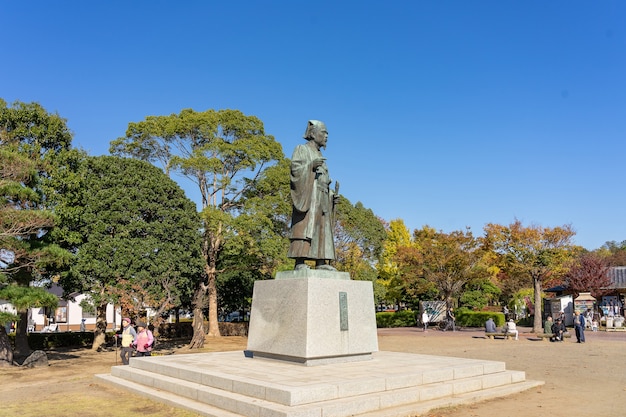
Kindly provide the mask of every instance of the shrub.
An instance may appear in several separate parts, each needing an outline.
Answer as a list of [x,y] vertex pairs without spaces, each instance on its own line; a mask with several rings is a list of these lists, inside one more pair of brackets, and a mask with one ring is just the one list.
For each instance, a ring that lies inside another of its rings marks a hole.
[[478,311],[474,311],[464,308],[459,308],[455,315],[457,324],[464,327],[483,327],[486,321],[491,317],[494,321],[497,327],[503,326],[505,322],[505,318],[504,314],[500,312]]
[[249,322],[219,322],[219,327],[221,336],[248,336],[248,328]]
[[376,321],[378,329],[379,328],[406,327],[411,327],[416,326],[416,312],[409,310],[401,310],[403,311],[391,312],[380,312],[376,313]]
[[[32,350],[42,350],[63,347],[88,347],[93,344],[94,336],[93,332],[60,332],[58,333],[29,333],[27,337],[29,346]],[[14,338],[14,334],[10,335]]]

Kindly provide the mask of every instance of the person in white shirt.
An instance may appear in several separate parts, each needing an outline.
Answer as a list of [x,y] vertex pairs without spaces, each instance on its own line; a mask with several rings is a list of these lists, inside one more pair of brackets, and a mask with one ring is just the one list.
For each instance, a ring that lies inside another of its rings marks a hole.
[[430,318],[426,310],[424,310],[424,312],[422,314],[422,322],[424,327],[424,331],[427,331],[428,326],[430,319]]
[[512,318],[506,323],[505,328],[505,334],[514,334],[515,336],[515,340],[518,340],[518,335],[519,333],[517,329],[516,330],[516,325]]

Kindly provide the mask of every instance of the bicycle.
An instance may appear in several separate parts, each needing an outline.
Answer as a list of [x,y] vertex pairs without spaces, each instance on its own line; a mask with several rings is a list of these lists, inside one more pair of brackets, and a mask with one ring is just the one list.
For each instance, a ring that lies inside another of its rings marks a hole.
[[442,331],[452,330],[453,331],[461,329],[459,327],[454,320],[450,320],[446,318],[439,322],[438,325],[439,330]]

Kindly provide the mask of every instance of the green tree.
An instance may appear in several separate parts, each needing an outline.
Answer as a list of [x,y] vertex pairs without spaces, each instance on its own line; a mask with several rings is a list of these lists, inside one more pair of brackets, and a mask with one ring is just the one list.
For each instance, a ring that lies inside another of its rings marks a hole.
[[360,201],[353,206],[349,200],[341,195],[337,207],[334,236],[336,252],[336,266],[338,270],[349,272],[353,280],[367,280],[375,282],[377,277],[376,264],[382,252],[383,243],[386,237],[386,232],[382,220],[375,216],[371,209],[366,209]]
[[54,219],[51,211],[37,208],[42,198],[40,193],[35,188],[39,183],[35,161],[3,145],[0,150],[0,283],[7,281],[21,270],[35,270],[45,252],[42,251],[41,240],[38,235],[46,232],[54,225]]
[[506,274],[511,276],[524,277],[531,282],[534,290],[534,317],[533,328],[535,332],[541,332],[542,326],[542,289],[544,281],[558,278],[566,271],[572,259],[578,249],[572,245],[571,240],[575,233],[569,225],[552,228],[537,226],[524,227],[518,219],[508,226],[489,224],[484,227],[486,248],[499,255],[499,263]]
[[466,284],[460,297],[460,304],[475,310],[479,310],[486,306],[494,303],[498,298],[501,293],[500,289],[489,277],[481,276],[471,280]]
[[232,231],[237,233],[229,233],[224,240],[224,246],[220,254],[218,266],[219,274],[217,280],[218,303],[221,314],[237,311],[244,312],[250,307],[255,280],[270,279],[278,269],[293,269],[293,260],[286,257],[289,244],[288,235],[288,224],[291,213],[290,180],[290,164],[288,159],[281,159],[274,165],[267,167],[247,190],[242,202],[242,207],[237,216],[232,218]]
[[[44,308],[53,309],[57,307],[58,303],[58,298],[41,287],[27,287],[13,284],[0,289],[0,299],[8,300],[18,312],[19,321],[16,330],[18,332],[22,331],[26,336],[27,323],[24,319],[28,314],[29,308]],[[30,348],[27,341],[27,337],[20,338],[16,337],[15,356],[25,358],[30,352]],[[0,358],[0,360],[7,358]]]
[[186,198],[180,187],[160,170],[147,162],[110,156],[85,158],[76,164],[76,172],[67,174],[58,182],[65,183],[65,192],[56,196],[56,211],[61,225],[53,231],[53,238],[75,255],[69,272],[62,274],[60,282],[66,293],[75,291],[88,294],[97,312],[97,326],[92,349],[97,349],[103,344],[106,327],[106,306],[110,303],[120,305],[124,313],[136,316],[148,306],[157,310],[157,319],[164,312],[180,305],[186,292],[190,292],[202,274],[202,261],[200,253],[200,221],[193,203]]
[[265,134],[263,123],[255,116],[247,116],[237,110],[228,110],[196,112],[190,109],[168,116],[148,116],[144,121],[129,124],[125,137],[119,138],[111,143],[111,153],[125,155],[153,162],[160,162],[166,173],[176,172],[188,178],[196,184],[200,192],[202,203],[203,238],[202,251],[204,259],[206,280],[198,283],[194,296],[194,334],[189,348],[199,348],[204,346],[205,331],[203,317],[203,308],[208,307],[209,336],[219,336],[218,315],[217,278],[221,271],[219,266],[221,255],[228,237],[236,235],[242,230],[237,229],[237,218],[244,206],[249,194],[265,170],[284,157],[280,144],[271,136]]
[[610,266],[626,266],[626,240],[625,240],[621,242],[611,241],[607,241],[601,248],[596,251],[600,255],[606,258],[606,260]]
[[[59,156],[70,148],[72,137],[65,120],[58,115],[49,113],[40,104],[16,102],[9,106],[0,98],[0,287],[11,283],[23,287],[25,292],[31,292],[31,296],[25,298],[36,304],[41,295],[40,289],[30,288],[31,282],[43,280],[49,267],[63,262],[67,254],[49,241],[49,233],[54,225],[54,217],[48,206],[47,197],[43,192],[42,183],[50,174]],[[16,338],[16,356],[24,356],[30,353],[26,335],[27,309],[19,308],[18,312],[22,325],[18,327]]]
[[393,219],[386,228],[386,237],[384,241],[381,257],[377,265],[378,275],[378,282],[385,290],[385,298],[387,301],[398,302],[402,297],[402,284],[398,281],[399,275],[399,266],[396,258],[399,248],[410,248],[412,244],[410,232],[402,219]]
[[[58,156],[69,149],[72,137],[65,120],[56,114],[49,114],[40,104],[16,102],[10,107],[4,100],[0,99],[0,211],[2,215],[0,221],[0,250],[4,256],[4,266],[0,272],[3,276],[13,273],[36,275],[47,261],[53,261],[59,253],[46,243],[46,235],[54,224],[53,214],[48,209],[40,180],[46,177]],[[29,280],[27,276],[22,285],[28,285]]]

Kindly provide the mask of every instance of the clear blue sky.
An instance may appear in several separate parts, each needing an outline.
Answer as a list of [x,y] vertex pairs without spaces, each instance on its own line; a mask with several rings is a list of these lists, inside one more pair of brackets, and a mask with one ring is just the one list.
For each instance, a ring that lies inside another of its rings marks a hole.
[[264,120],[266,132],[276,137],[288,158],[299,143],[309,118],[325,121],[329,131],[328,162],[332,177],[341,182],[341,193],[354,203],[361,202],[387,221],[401,217],[411,230],[427,225],[448,232],[469,227],[480,236],[486,223],[510,224],[517,218],[525,224],[552,227],[571,224],[577,232],[575,243],[594,250],[607,241],[626,241],[626,1],[588,1],[267,1],[26,1],[1,1],[0,14],[3,32],[0,96],[7,101],[35,101],[64,117],[75,134],[74,144],[95,155],[108,154],[109,141],[124,135],[128,123],[143,120],[146,116],[176,113],[183,109],[237,109]]

